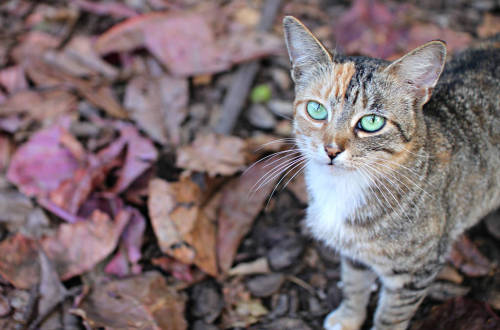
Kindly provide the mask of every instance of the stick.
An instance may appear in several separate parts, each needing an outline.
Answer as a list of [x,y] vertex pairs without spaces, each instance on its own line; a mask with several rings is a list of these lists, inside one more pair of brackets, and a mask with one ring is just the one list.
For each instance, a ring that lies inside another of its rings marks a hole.
[[[224,100],[221,112],[223,114],[216,125],[215,132],[221,134],[229,134],[231,133],[242,110],[255,77],[260,67],[260,61],[253,61],[253,62],[242,64],[236,72],[232,81],[231,86]],[[281,0],[266,0],[261,12],[261,18],[257,27],[257,31],[264,32],[271,29],[281,3]]]

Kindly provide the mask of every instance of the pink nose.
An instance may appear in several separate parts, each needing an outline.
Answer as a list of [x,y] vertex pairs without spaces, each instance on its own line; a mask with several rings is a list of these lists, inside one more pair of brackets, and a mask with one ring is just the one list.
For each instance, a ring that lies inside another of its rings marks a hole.
[[336,156],[342,152],[342,150],[338,147],[331,144],[329,144],[324,146],[324,149],[331,161],[332,160],[336,157]]

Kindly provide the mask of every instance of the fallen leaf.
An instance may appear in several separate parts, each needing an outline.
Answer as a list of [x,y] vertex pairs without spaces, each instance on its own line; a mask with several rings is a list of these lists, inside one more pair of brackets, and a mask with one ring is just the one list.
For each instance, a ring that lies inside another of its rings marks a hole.
[[21,36],[17,45],[12,51],[12,56],[17,64],[22,62],[44,53],[46,50],[57,48],[61,41],[61,39],[49,33],[34,29]]
[[403,55],[408,51],[434,39],[441,39],[447,41],[448,51],[453,52],[465,48],[472,39],[468,33],[458,32],[431,24],[424,24],[414,21],[409,14],[412,10],[412,6],[407,4],[397,4],[368,0],[355,0],[351,7],[334,26],[337,45],[343,48],[346,54],[359,54],[379,58],[393,60]]
[[161,179],[154,179],[150,181],[148,208],[154,231],[162,251],[186,264],[195,263],[201,270],[215,277],[218,272],[216,263],[215,246],[216,230],[210,211],[206,212],[201,208],[203,194],[200,187],[188,178],[184,177],[182,181],[170,183]]
[[118,70],[100,58],[93,48],[92,42],[90,38],[82,35],[79,35],[72,38],[62,51],[56,51],[48,50],[42,55],[45,62],[66,73],[72,76],[85,78],[89,78],[100,74],[104,77],[110,80],[116,79],[118,75]]
[[72,87],[89,102],[95,106],[103,110],[112,117],[119,118],[127,118],[127,113],[118,101],[109,83],[104,79],[98,79],[86,80],[71,75],[57,67],[50,58],[36,57],[32,56],[25,60],[25,69],[30,79],[39,87],[53,88],[62,85]]
[[122,139],[127,148],[124,165],[118,173],[118,179],[111,191],[118,193],[123,192],[126,188],[149,168],[150,168],[157,158],[158,154],[156,149],[150,140],[140,135],[139,131],[133,125],[126,123],[119,123],[118,127],[120,131],[120,139]]
[[187,323],[184,317],[184,311],[187,297],[183,294],[166,285],[165,280],[158,272],[149,272],[122,280],[118,280],[96,285],[89,294],[73,312],[83,318],[92,327],[103,327],[115,329],[157,329],[182,330],[187,329]]
[[136,121],[141,128],[152,138],[156,141],[162,144],[169,142],[177,146],[180,141],[180,125],[186,117],[189,93],[188,84],[187,80],[183,78],[176,78],[165,76],[153,77],[139,76],[134,78],[128,83],[125,94],[124,105],[129,112],[132,119]]
[[500,16],[491,14],[491,13],[486,12],[483,17],[483,22],[479,25],[477,29],[477,33],[481,38],[485,38],[493,36],[499,33],[500,33]]
[[141,257],[141,249],[146,223],[144,218],[137,209],[130,207],[126,207],[123,211],[131,213],[130,219],[121,236],[120,247],[118,251],[112,259],[106,266],[105,269],[106,273],[113,274],[121,277],[133,274],[139,274],[141,271],[141,267],[138,263]]
[[210,25],[202,14],[178,11],[174,13],[148,13],[127,20],[114,26],[98,38],[95,45],[97,51],[101,54],[130,51],[144,46],[168,68],[171,73],[176,76],[187,76],[219,72],[229,69],[235,63],[275,53],[282,51],[282,44],[277,37],[262,33],[248,35],[234,34],[228,37],[220,37],[216,39]]
[[77,159],[73,156],[69,150],[60,144],[62,136],[67,133],[69,126],[69,120],[62,120],[57,124],[38,132],[33,135],[28,142],[21,146],[16,152],[13,157],[7,173],[8,180],[15,184],[26,196],[44,195],[51,191],[56,189],[63,181],[74,176],[79,166]]
[[73,4],[84,10],[97,15],[110,16],[117,19],[128,18],[136,16],[137,12],[128,6],[124,4],[117,2],[96,2],[85,0],[73,0]]
[[308,203],[309,199],[305,182],[304,175],[305,174],[301,173],[300,174],[296,176],[288,183],[287,187],[301,203],[305,205]]
[[3,116],[20,115],[24,115],[35,120],[40,120],[54,119],[64,114],[68,114],[77,110],[77,98],[72,94],[66,91],[57,89],[55,90],[38,91],[26,90],[19,91],[13,94],[0,104],[0,112]]
[[16,65],[0,70],[0,85],[4,87],[10,95],[11,94],[23,90],[27,89],[28,85],[23,69],[20,65]]
[[273,188],[275,179],[253,193],[251,193],[256,183],[263,175],[269,171],[263,163],[258,163],[250,170],[240,177],[233,180],[224,187],[221,193],[221,206],[219,211],[218,222],[217,255],[220,268],[224,274],[230,269],[237,251],[241,239],[247,234],[251,227],[256,216],[260,213],[264,203]]
[[464,234],[455,243],[450,254],[449,259],[455,267],[461,270],[466,275],[471,277],[484,276],[488,274],[491,268],[490,261],[486,257],[482,255],[473,242],[468,239]]
[[416,330],[431,330],[441,329],[470,330],[479,330],[496,329],[500,328],[500,319],[492,312],[487,309],[485,304],[472,300],[459,297],[448,301],[441,305],[435,306],[431,309],[429,317],[421,321],[414,322],[411,329]]
[[240,138],[232,136],[217,135],[212,133],[207,135],[198,135],[192,144],[179,148],[177,152],[177,166],[189,170],[208,173],[209,176],[222,175],[231,175],[243,169],[246,162],[246,158],[245,151],[246,145],[245,141]]
[[41,245],[49,258],[53,263],[62,280],[65,280],[88,271],[105,258],[117,247],[118,240],[129,220],[130,214],[125,212],[118,213],[113,222],[108,215],[100,211],[96,210],[87,221],[82,221],[71,224],[61,224],[55,236],[45,238],[41,241]]
[[222,290],[224,299],[225,307],[222,316],[222,327],[225,328],[240,328],[238,327],[246,328],[250,325],[260,321],[258,320],[269,312],[267,310],[262,304],[261,300],[252,298],[250,292],[247,290],[240,277],[235,277],[232,281],[225,282]]
[[0,275],[17,288],[22,289],[29,289],[38,282],[40,271],[38,264],[38,245],[34,240],[26,237],[21,234],[17,234],[7,238],[0,242]]

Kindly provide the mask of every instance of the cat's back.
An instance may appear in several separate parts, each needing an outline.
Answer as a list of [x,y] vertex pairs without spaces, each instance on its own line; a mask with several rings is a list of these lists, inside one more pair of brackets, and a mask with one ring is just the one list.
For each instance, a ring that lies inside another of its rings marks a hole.
[[[446,64],[445,69],[433,93],[433,97],[424,107],[424,113],[433,120],[439,120],[447,129],[452,134],[456,133],[454,129],[462,130],[466,133],[471,130],[480,129],[479,135],[488,134],[490,138],[500,138],[499,123],[500,117],[500,34],[485,40],[477,43],[468,49],[456,55]],[[500,139],[495,140],[500,144]]]
[[430,100],[423,108],[427,124],[432,158],[431,164],[436,170],[435,175],[442,178],[445,189],[440,189],[447,205],[443,205],[453,222],[462,223],[468,227],[488,212],[500,205],[500,58],[500,34],[478,43],[456,55],[448,62]]

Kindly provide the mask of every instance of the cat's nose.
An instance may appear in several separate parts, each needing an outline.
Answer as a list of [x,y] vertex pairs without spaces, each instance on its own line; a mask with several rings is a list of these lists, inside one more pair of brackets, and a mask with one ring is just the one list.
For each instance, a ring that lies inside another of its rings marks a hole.
[[337,155],[341,153],[342,151],[338,146],[330,144],[324,146],[324,149],[331,161],[333,161]]

